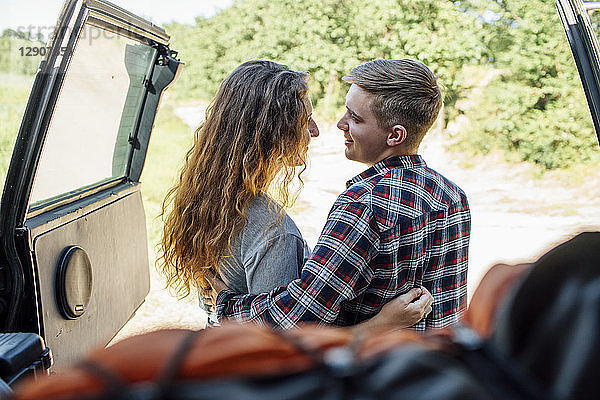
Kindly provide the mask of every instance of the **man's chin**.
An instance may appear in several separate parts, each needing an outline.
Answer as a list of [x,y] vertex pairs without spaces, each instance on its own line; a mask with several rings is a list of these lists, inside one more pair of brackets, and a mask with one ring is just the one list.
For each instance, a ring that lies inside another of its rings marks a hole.
[[355,156],[350,149],[346,148],[345,151],[345,156],[348,160],[353,161],[359,162],[358,161]]
[[350,151],[346,146],[345,153],[345,157],[349,160],[353,161],[353,159]]

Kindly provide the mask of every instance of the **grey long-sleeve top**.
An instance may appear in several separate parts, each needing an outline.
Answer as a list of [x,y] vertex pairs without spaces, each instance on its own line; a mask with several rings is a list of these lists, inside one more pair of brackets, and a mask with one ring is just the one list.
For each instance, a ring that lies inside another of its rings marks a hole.
[[246,213],[249,222],[232,243],[232,255],[226,258],[220,267],[221,277],[230,289],[240,293],[249,293],[254,294],[266,292],[285,285],[298,277],[304,263],[310,254],[310,250],[293,220],[285,212],[277,218],[280,207],[276,202],[266,195],[259,195],[250,206]]

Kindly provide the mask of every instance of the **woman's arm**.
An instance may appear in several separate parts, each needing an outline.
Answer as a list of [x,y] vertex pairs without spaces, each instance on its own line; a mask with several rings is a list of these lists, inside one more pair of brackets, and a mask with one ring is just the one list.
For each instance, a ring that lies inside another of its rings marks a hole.
[[426,288],[422,287],[412,289],[406,293],[397,297],[385,305],[377,315],[361,323],[356,325],[352,328],[354,332],[359,334],[374,330],[389,330],[407,328],[415,324],[428,315],[432,310],[433,297]]

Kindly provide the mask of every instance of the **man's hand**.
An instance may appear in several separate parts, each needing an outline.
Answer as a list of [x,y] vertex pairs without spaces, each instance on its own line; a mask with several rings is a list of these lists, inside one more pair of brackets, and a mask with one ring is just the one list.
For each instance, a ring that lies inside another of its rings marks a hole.
[[423,287],[411,289],[406,293],[399,296],[386,304],[378,314],[370,319],[356,326],[355,329],[362,332],[372,329],[396,329],[409,327],[415,324],[427,316],[432,310],[433,297],[427,289]]

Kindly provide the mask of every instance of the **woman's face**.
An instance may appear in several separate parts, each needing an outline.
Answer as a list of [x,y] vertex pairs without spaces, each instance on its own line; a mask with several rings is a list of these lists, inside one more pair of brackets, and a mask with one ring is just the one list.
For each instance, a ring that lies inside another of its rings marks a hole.
[[304,100],[308,115],[308,120],[306,123],[306,131],[307,139],[301,152],[301,155],[298,155],[298,159],[293,160],[291,163],[288,161],[291,167],[303,165],[306,154],[308,150],[308,146],[312,138],[319,136],[319,129],[317,125],[312,116],[313,112],[312,104],[308,94]]

